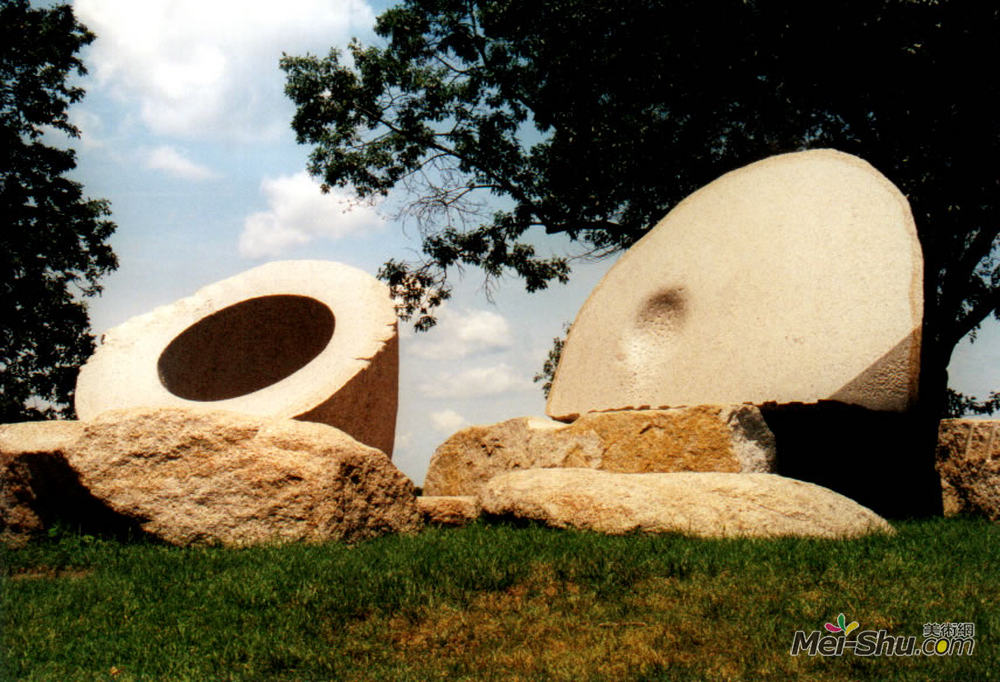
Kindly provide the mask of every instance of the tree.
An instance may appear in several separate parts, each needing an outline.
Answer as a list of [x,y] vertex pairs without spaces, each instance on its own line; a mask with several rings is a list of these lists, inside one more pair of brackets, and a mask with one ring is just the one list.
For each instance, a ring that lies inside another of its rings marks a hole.
[[0,215],[4,224],[0,242],[0,320],[0,422],[73,416],[72,399],[77,369],[95,349],[86,308],[80,297],[99,293],[98,278],[118,265],[107,240],[114,230],[108,201],[84,198],[81,185],[65,176],[76,166],[75,152],[46,145],[42,139],[56,130],[76,138],[80,131],[68,121],[68,107],[83,98],[84,90],[67,82],[71,72],[87,73],[76,53],[95,37],[76,20],[69,5],[33,10],[27,0],[0,0]]
[[[509,271],[524,279],[529,292],[569,277],[570,258],[538,255],[531,241],[535,232],[566,235],[585,255],[603,255],[627,248],[684,196],[725,172],[776,153],[815,147],[833,147],[865,158],[901,188],[911,201],[925,258],[925,300],[921,384],[922,408],[929,419],[963,400],[946,401],[947,367],[954,345],[1000,309],[1000,269],[996,251],[1000,229],[1000,176],[991,169],[1000,147],[1000,120],[991,107],[1000,94],[1000,80],[994,68],[1000,43],[1000,11],[990,4],[924,0],[833,0],[817,3],[757,0],[636,0],[625,5],[607,0],[408,0],[380,15],[375,29],[385,46],[350,45],[350,55],[284,57],[288,93],[298,108],[292,123],[300,142],[314,145],[308,168],[328,186],[351,186],[363,197],[402,187],[412,191],[408,212],[421,222],[425,260],[418,263],[387,262],[380,273],[399,298],[402,316],[418,315],[418,328],[431,325],[433,306],[448,296],[447,269],[471,264],[493,278]],[[490,194],[503,208],[487,215],[475,197]]]

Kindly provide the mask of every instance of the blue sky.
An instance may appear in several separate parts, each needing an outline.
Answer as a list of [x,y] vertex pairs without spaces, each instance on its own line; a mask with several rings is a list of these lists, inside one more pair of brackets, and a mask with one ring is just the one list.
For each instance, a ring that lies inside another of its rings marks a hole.
[[[309,148],[296,145],[290,124],[293,108],[283,95],[284,77],[277,64],[282,52],[326,54],[330,47],[343,47],[353,35],[370,44],[374,17],[390,3],[355,0],[285,0],[280,3],[252,0],[74,0],[76,16],[99,37],[82,54],[90,72],[82,81],[88,96],[70,112],[83,137],[72,142],[80,157],[76,176],[90,196],[110,199],[118,231],[112,240],[121,267],[106,279],[104,295],[89,301],[93,328],[97,333],[153,308],[194,293],[198,288],[271,260],[314,258],[343,262],[373,274],[387,258],[413,259],[420,245],[416,227],[393,219],[406,196],[392,196],[378,205],[359,204],[343,191],[324,196],[304,171]],[[612,261],[577,265],[571,284],[529,295],[515,279],[502,282],[489,302],[478,270],[455,278],[455,293],[432,332],[418,335],[401,323],[400,405],[394,461],[419,485],[434,448],[460,426],[544,413],[542,391],[531,380],[544,361],[553,337],[559,335]],[[964,342],[951,366],[954,388],[981,395],[999,386],[1000,329],[993,323],[982,330],[974,347]],[[554,254],[569,251],[566,241],[541,242]]]

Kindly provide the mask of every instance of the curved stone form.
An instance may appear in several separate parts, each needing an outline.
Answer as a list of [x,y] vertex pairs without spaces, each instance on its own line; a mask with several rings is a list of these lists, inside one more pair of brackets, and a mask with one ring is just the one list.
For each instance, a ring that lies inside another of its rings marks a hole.
[[387,287],[359,269],[327,261],[282,261],[269,263],[205,287],[193,295],[134,318],[104,334],[101,345],[79,372],[75,404],[80,419],[89,419],[109,409],[140,407],[208,407],[262,416],[287,417],[328,424],[391,456],[397,408],[398,344],[394,306]]
[[922,256],[910,208],[900,191],[866,161],[834,150],[815,150],[772,157],[725,175],[686,198],[611,268],[580,310],[564,346],[548,401],[547,414],[565,421],[587,411],[705,404],[838,401],[879,410],[906,411],[916,399],[922,310]]

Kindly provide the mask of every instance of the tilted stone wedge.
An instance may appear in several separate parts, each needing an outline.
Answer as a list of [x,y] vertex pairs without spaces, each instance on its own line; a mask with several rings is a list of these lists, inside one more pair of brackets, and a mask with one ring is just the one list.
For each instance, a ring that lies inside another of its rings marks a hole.
[[916,400],[923,298],[921,251],[908,201],[894,185],[866,161],[834,150],[815,150],[772,157],[724,175],[685,199],[611,268],[582,307],[565,342],[548,401],[547,414],[568,421],[587,411],[705,404],[838,401],[878,410],[906,411]]
[[395,310],[387,287],[359,269],[328,261],[282,261],[269,263],[205,287],[192,296],[134,318],[104,334],[101,345],[79,372],[75,404],[80,419],[87,420],[107,410],[137,407],[206,407],[262,416],[285,417],[328,424],[391,456],[397,411],[398,345]]

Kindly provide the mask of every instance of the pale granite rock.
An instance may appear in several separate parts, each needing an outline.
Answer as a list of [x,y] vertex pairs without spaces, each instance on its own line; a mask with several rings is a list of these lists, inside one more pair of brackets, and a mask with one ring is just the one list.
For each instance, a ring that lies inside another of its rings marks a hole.
[[566,340],[548,399],[547,415],[567,422],[588,411],[735,403],[810,403],[833,400],[877,410],[906,411],[916,402],[922,314],[922,253],[907,198],[884,176],[862,159],[832,150],[813,150],[772,157],[726,174],[685,199],[617,261],[601,281],[580,310]]
[[830,538],[848,538],[879,532],[895,532],[884,519],[853,501],[824,487],[771,474],[745,474],[702,472],[625,474],[585,469],[533,469],[502,474],[491,479],[479,497],[484,513],[539,521],[555,527],[570,527],[614,534],[633,532],[670,532],[709,537],[758,537],[803,536]]
[[104,334],[98,349],[79,372],[75,406],[81,419],[89,419],[106,410],[139,407],[207,407],[261,416],[285,417],[324,423],[338,428],[357,440],[392,455],[397,408],[398,346],[395,309],[387,287],[362,271],[339,263],[309,260],[272,262],[203,288],[191,296],[132,319]]
[[294,541],[357,540],[387,533],[414,531],[422,526],[412,483],[380,452],[327,425],[284,419],[257,417],[228,412],[172,408],[141,408],[109,411],[84,424],[84,432],[66,452],[66,458],[90,492],[120,514],[138,521],[144,531],[173,544],[214,543],[241,545]]
[[707,405],[690,408],[588,413],[569,425],[539,418],[524,417],[486,426],[472,426],[459,431],[438,447],[431,460],[423,489],[429,495],[476,495],[489,479],[500,473],[518,469],[561,467],[583,467],[621,472],[713,471],[728,472],[773,472],[775,458],[774,439],[757,408],[751,405]]

